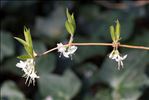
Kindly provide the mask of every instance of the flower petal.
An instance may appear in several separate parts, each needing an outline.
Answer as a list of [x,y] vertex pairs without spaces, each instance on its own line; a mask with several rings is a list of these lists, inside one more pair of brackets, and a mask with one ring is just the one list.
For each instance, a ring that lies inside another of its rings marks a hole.
[[123,56],[122,59],[123,60],[127,58],[127,54]]
[[63,52],[64,57],[69,58],[70,53],[68,52]]
[[77,49],[77,47],[76,46],[72,46],[68,48],[68,50],[69,54],[73,54]]
[[21,61],[15,65],[19,68],[24,68],[26,65],[26,63],[22,61]]
[[109,58],[112,58],[113,54],[114,53],[110,53]]
[[120,64],[121,62],[122,69],[123,67],[123,62],[121,60]]
[[66,50],[66,49],[62,43],[58,43],[60,44],[57,44],[58,50],[58,52],[65,52]]

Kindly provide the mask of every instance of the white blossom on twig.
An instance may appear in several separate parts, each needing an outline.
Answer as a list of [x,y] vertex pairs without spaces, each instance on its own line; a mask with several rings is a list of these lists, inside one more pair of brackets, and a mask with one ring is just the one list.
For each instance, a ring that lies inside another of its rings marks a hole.
[[35,79],[40,77],[36,74],[35,67],[35,63],[34,59],[28,59],[25,61],[21,61],[15,65],[17,66],[17,67],[22,69],[24,72],[23,78],[24,76],[26,79],[25,85],[28,81],[28,87],[32,82],[34,86],[35,84]]
[[66,46],[61,43],[59,43],[57,44],[58,50],[59,53],[60,51],[60,57],[61,57],[62,53],[64,57],[68,58],[72,56],[75,52],[77,50],[77,46]]
[[127,58],[127,55],[122,56],[124,57],[120,56],[120,54],[118,50],[114,50],[110,53],[109,58],[115,60],[118,64],[118,69],[119,71],[122,67],[123,68],[124,65],[122,61]]

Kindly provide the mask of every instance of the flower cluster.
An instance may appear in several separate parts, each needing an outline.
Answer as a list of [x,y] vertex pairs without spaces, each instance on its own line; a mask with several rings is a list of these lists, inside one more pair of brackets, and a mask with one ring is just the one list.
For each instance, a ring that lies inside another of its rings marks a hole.
[[67,58],[72,57],[72,53],[73,55],[74,53],[77,49],[77,47],[75,46],[66,46],[61,43],[59,43],[57,44],[58,52],[60,52],[60,58],[63,53],[63,56]]
[[127,55],[122,56],[124,57],[120,56],[120,54],[118,50],[114,50],[110,53],[109,58],[115,60],[118,64],[118,69],[119,71],[122,67],[123,69],[123,64],[122,60],[126,59],[127,57]]
[[24,73],[23,77],[27,78],[26,79],[26,82],[24,83],[30,82],[28,84],[29,86],[32,82],[34,86],[35,84],[35,78],[39,78],[40,77],[36,74],[35,67],[35,63],[34,59],[28,59],[25,61],[21,61],[15,65],[18,66],[16,67],[23,69],[21,70],[25,72]]

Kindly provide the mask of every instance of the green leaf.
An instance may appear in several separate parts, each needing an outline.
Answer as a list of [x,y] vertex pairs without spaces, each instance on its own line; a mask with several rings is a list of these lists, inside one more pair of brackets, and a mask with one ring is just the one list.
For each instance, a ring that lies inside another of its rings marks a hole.
[[3,59],[3,58],[11,56],[15,53],[14,44],[14,40],[13,42],[12,35],[11,34],[5,31],[1,31],[0,36],[1,36],[0,39],[1,39],[0,42],[1,45],[0,50],[0,61],[4,60]]
[[23,56],[19,56],[16,58],[23,60],[27,60],[25,59],[33,58],[28,55],[21,55]]
[[66,12],[67,18],[69,23],[73,22],[72,21],[71,15],[70,14],[68,10],[68,9],[67,7]]
[[27,29],[25,26],[24,28],[24,33],[25,39],[28,45],[29,46],[25,46],[25,50],[27,51],[28,55],[30,55],[33,59],[34,55],[33,52],[32,39],[30,33],[30,29]]
[[18,41],[24,46],[28,46],[28,44],[22,39],[17,37],[13,37]]
[[115,33],[114,30],[114,26],[110,26],[110,31],[112,40],[115,41],[116,41]]
[[[29,42],[26,42],[30,40],[27,40],[28,39],[27,36],[25,36],[27,39],[26,40],[25,42],[24,40],[17,37],[13,37],[20,42],[24,47],[24,48],[30,57],[33,58],[34,57],[32,45],[29,44]],[[26,32],[25,34],[27,34]]]
[[3,83],[1,87],[1,99],[4,100],[6,99],[11,100],[26,100],[25,95],[21,92],[13,81],[7,81]]
[[24,47],[29,56],[32,58],[34,57],[33,52],[33,51],[32,47],[31,47],[27,45],[27,46]]
[[74,28],[72,24],[67,21],[65,22],[65,26],[69,34],[70,33],[72,36],[74,33]]
[[39,90],[42,95],[44,98],[48,96],[50,94],[51,97],[55,100],[71,100],[78,92],[81,86],[81,82],[80,81],[76,76],[71,70],[67,70],[67,72],[66,70],[63,76],[61,76],[53,74],[47,74],[47,73],[40,75],[40,79],[38,81],[39,86]]
[[115,33],[116,37],[116,40],[119,40],[120,38],[120,24],[118,19],[116,22],[116,29]]
[[73,13],[71,16],[70,14],[68,10],[68,8],[66,11],[67,19],[65,23],[65,26],[68,32],[72,35],[73,35],[76,28],[76,26],[74,17]]
[[[74,97],[79,91],[81,87],[81,81],[80,80],[75,74],[72,70],[68,69],[69,70],[65,70],[63,77],[66,79],[66,85],[64,86],[67,86],[67,89],[68,90],[64,91],[68,93],[70,98]],[[63,83],[64,85],[65,83],[65,82]],[[63,81],[65,81],[64,79]],[[74,81],[75,79],[75,83]]]
[[30,47],[34,47],[32,45],[32,39],[30,33],[30,29],[27,29],[25,26],[24,28],[24,33],[25,39],[27,43]]
[[71,15],[72,20],[72,24],[75,31],[76,28],[76,25],[74,17],[74,14]]

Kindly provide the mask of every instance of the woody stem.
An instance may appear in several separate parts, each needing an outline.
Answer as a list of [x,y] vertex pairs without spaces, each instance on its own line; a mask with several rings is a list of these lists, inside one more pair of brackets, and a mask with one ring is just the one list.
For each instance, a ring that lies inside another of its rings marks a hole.
[[[73,45],[78,46],[113,46],[114,48],[114,44],[112,43],[72,43],[73,38],[71,36],[70,39],[69,43],[64,45],[65,46],[69,46]],[[149,50],[149,47],[141,46],[128,45],[122,44],[117,44],[119,48],[120,47],[129,48],[136,49]],[[54,47],[56,48],[53,48],[39,55],[36,56],[40,56],[48,54],[50,52],[54,51],[58,49],[58,47]]]

